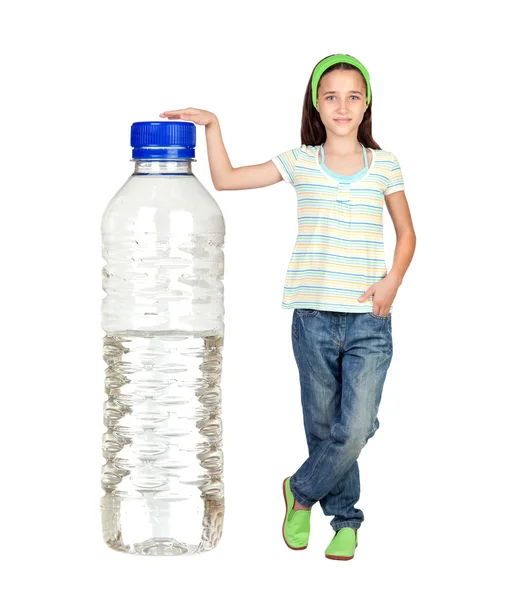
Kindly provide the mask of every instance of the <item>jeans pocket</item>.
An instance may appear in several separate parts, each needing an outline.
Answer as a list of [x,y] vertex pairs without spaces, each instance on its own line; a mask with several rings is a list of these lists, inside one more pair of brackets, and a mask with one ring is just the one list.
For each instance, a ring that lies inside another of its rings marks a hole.
[[295,311],[298,316],[303,317],[311,317],[316,315],[320,312],[316,309],[298,308],[296,308]]
[[376,315],[375,313],[371,312],[367,313],[372,317],[378,319],[387,320],[391,320],[391,314],[387,315],[388,316]]

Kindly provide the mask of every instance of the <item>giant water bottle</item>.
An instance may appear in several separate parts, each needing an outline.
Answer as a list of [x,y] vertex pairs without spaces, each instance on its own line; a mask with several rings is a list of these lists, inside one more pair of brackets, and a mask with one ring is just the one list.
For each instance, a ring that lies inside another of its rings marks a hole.
[[224,511],[223,466],[220,389],[224,327],[224,297],[223,290],[225,222],[219,206],[191,170],[195,154],[196,126],[189,121],[135,122],[131,128],[133,173],[107,205],[101,224],[103,260],[103,289],[106,293],[102,301],[103,355],[106,362],[103,449],[101,514],[104,542],[113,549],[143,555],[175,555],[200,553],[214,548],[221,537]]

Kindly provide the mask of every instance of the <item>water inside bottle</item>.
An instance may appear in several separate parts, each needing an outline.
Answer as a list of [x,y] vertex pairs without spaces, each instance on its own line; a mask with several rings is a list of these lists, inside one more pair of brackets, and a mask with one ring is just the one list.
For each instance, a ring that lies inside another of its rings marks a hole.
[[222,360],[223,335],[208,335],[204,332],[150,331],[127,331],[106,334],[103,339],[103,354],[106,365],[104,416],[103,455],[106,461],[102,469],[102,486],[104,493],[101,502],[104,541],[112,548],[136,554],[159,555],[191,554],[212,549],[221,537],[224,513],[223,464],[220,380]]

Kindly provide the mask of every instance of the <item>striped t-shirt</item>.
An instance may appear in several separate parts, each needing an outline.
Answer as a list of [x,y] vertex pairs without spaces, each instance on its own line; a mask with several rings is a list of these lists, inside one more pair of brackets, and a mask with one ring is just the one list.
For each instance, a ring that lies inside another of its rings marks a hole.
[[387,269],[384,256],[383,225],[384,196],[405,189],[399,161],[393,153],[382,150],[374,150],[370,167],[358,178],[332,178],[330,171],[318,161],[318,151],[322,146],[303,145],[278,155],[272,159],[284,180],[295,188],[297,201],[298,234],[285,278],[282,308],[309,308],[321,310],[361,313],[373,311],[373,296],[368,297],[364,302],[358,302],[358,298],[372,285],[387,275]]

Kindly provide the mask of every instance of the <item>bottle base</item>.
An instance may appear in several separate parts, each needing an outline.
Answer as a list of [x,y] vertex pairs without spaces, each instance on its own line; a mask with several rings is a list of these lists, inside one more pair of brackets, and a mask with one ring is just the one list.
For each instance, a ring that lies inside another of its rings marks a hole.
[[216,547],[221,538],[224,518],[224,498],[198,498],[194,504],[190,499],[186,502],[170,503],[155,499],[153,493],[146,492],[144,496],[134,498],[107,493],[101,500],[103,539],[107,546],[115,550],[128,553],[149,556],[165,556],[192,555],[208,551]]
[[190,555],[196,554],[211,550],[212,546],[201,544],[197,546],[195,545],[182,543],[172,538],[152,538],[140,543],[129,546],[124,545],[120,540],[105,540],[105,543],[112,549],[122,552],[133,554],[149,556],[167,556]]

